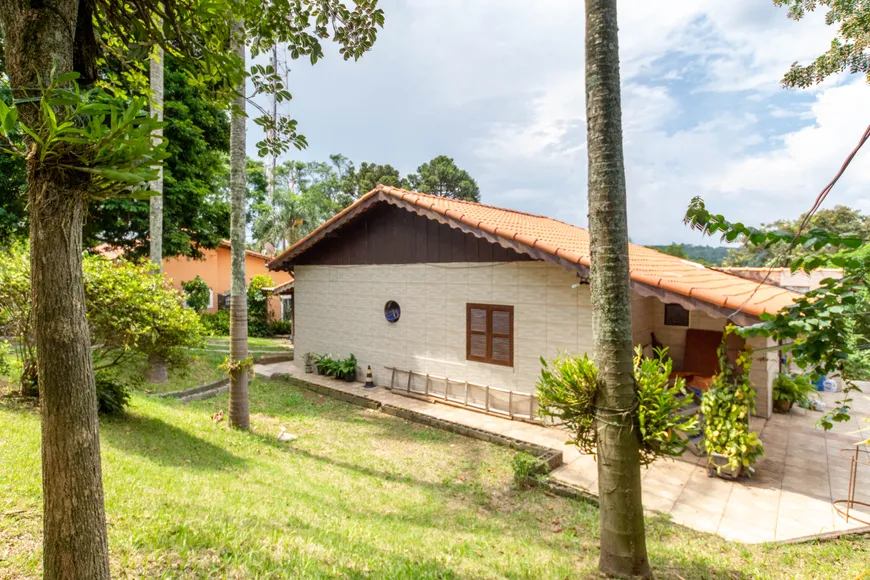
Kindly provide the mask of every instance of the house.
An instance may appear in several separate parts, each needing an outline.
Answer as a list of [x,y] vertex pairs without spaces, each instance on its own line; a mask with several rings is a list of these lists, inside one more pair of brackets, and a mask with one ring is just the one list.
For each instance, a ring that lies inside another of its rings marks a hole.
[[[197,276],[202,277],[208,285],[211,291],[210,303],[206,311],[212,313],[218,310],[220,296],[229,294],[231,287],[231,244],[224,240],[215,250],[202,249],[202,259],[194,259],[182,256],[163,259],[163,271],[167,278],[171,279],[173,286],[181,291],[181,283],[192,280]],[[269,275],[277,285],[289,283],[294,279],[289,273],[278,271],[270,272],[266,264],[271,260],[270,256],[247,250],[245,266],[247,283],[256,275]],[[275,319],[283,319],[285,303],[279,296],[269,296],[269,311]]]
[[768,284],[775,285],[795,292],[806,293],[819,287],[822,280],[830,278],[840,280],[843,276],[843,270],[839,268],[819,268],[809,273],[802,271],[793,272],[789,268],[745,267],[717,267],[718,270],[751,280],[764,281]]
[[[560,352],[592,353],[588,231],[550,218],[380,185],[269,263],[270,270],[294,274],[296,352],[355,354],[363,368],[371,364],[376,384],[389,385],[395,378],[394,368],[485,385],[518,393],[534,393],[541,366],[540,357],[553,358]],[[755,323],[763,312],[773,313],[790,304],[797,295],[787,290],[738,277],[639,246],[630,245],[633,341],[640,345],[659,343],[667,346],[677,371],[695,363],[700,342],[717,344],[729,318],[740,326]],[[757,414],[768,417],[772,408],[772,381],[779,368],[779,354],[772,342],[758,337],[749,341],[754,348],[767,348],[758,355],[750,376],[758,392]]]

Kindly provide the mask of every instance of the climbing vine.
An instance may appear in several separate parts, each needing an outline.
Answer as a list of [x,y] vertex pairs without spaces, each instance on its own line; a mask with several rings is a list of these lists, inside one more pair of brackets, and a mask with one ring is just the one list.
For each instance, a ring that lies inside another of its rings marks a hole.
[[[735,332],[735,326],[729,325],[725,330],[722,342],[718,350],[720,372],[713,379],[710,390],[704,394],[700,408],[704,418],[704,444],[712,465],[719,471],[726,466],[734,473],[745,472],[763,453],[763,445],[757,434],[750,430],[749,416],[755,411],[756,394],[749,377],[752,362],[751,358],[752,352],[748,346],[741,351],[734,363],[728,360],[726,343],[729,335]],[[713,453],[724,457],[728,460],[726,465],[714,464]]]

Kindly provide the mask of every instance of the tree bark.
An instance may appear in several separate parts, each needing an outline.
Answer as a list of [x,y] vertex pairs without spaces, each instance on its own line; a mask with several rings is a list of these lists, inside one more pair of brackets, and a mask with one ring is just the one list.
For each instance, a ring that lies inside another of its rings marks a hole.
[[35,174],[29,181],[31,221],[31,273],[34,304],[38,372],[42,415],[42,459],[44,510],[44,577],[48,579],[109,578],[108,554],[102,483],[96,395],[86,314],[82,270],[82,226],[86,201],[84,191],[64,188],[58,180]]
[[[158,178],[150,184],[150,190],[155,193],[149,199],[149,225],[150,259],[162,272],[162,264],[163,254],[162,249],[163,227],[163,169],[161,165],[158,169]],[[161,47],[157,45],[150,60],[150,87],[153,93],[150,106],[150,112],[152,116],[156,116],[158,120],[163,121],[164,89],[164,53]],[[154,129],[154,135],[158,138],[163,136],[163,128]]]
[[[158,272],[162,272],[162,266],[163,254],[162,250],[163,232],[163,188],[164,182],[162,165],[158,169],[158,177],[150,185],[150,190],[155,193],[149,199],[149,229],[150,261],[158,267]],[[158,44],[150,60],[150,87],[153,93],[150,105],[150,114],[159,120],[163,121],[164,89],[164,51]],[[158,355],[152,355],[149,359],[148,381],[152,383],[165,383],[168,379],[168,370],[166,360]],[[163,128],[154,129],[155,141],[159,143],[159,137],[163,136]]]
[[[82,226],[86,205],[87,182],[40,163],[37,155],[27,161],[30,221],[31,277],[39,388],[41,392],[43,505],[43,572],[45,579],[101,579],[110,578],[102,483],[96,395],[85,306],[82,266]],[[58,0],[48,3],[0,0],[0,23],[3,27],[7,70],[15,98],[35,97],[39,79],[47,85],[53,68],[59,76],[74,69],[77,26],[84,10],[90,23],[88,8],[75,0]],[[38,103],[20,103],[21,121],[35,128],[41,124]],[[87,58],[80,66],[88,69]],[[87,77],[90,70],[79,70]]]
[[[245,209],[246,185],[245,163],[246,159],[246,149],[245,84],[243,80],[236,88],[236,95],[233,101],[234,110],[231,118],[230,169],[231,213],[231,268],[232,272],[230,314],[230,361],[234,366],[248,358],[246,282],[245,263],[246,214]],[[248,369],[235,367],[230,376],[229,399],[229,424],[233,427],[245,430],[249,429],[248,386]],[[243,29],[243,22],[240,18],[234,25],[235,39],[235,51],[244,64],[246,56]]]
[[635,423],[637,401],[633,372],[631,329],[631,296],[629,272],[626,196],[622,134],[617,15],[616,0],[586,0],[586,93],[588,144],[588,186],[594,355],[601,383],[596,405],[599,419],[596,424],[600,507],[600,571],[608,576],[629,577],[652,577],[646,549],[641,489],[638,430]]

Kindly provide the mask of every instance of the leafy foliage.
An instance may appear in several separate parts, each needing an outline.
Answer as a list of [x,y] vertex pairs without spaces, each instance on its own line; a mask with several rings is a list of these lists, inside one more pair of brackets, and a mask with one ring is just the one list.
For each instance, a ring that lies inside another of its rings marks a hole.
[[225,310],[219,310],[218,312],[212,313],[203,313],[200,317],[201,322],[207,334],[214,336],[225,336],[229,335],[229,331],[230,321],[229,312]]
[[[759,230],[764,232],[778,234],[778,237],[757,245],[748,240],[740,248],[728,250],[728,254],[723,263],[729,266],[747,266],[752,267],[767,266],[785,253],[805,215],[795,220],[778,220],[770,224],[762,224]],[[857,236],[866,241],[870,227],[870,217],[857,210],[839,204],[831,209],[820,209],[809,222],[810,229],[822,230],[850,237]],[[815,252],[812,246],[805,248],[800,244],[791,249],[789,256],[805,256]],[[836,247],[821,248],[821,252],[830,253],[836,252]]]
[[407,182],[411,189],[421,192],[449,198],[480,202],[480,190],[475,180],[464,170],[457,167],[453,159],[441,154],[430,161],[419,166],[416,174],[412,174],[407,177]]
[[828,50],[808,65],[801,65],[794,63],[782,80],[784,86],[794,88],[805,88],[821,82],[831,75],[845,71],[852,73],[864,73],[870,83],[870,57],[867,52],[870,47],[870,4],[865,0],[774,0],[775,5],[788,7],[788,18],[799,20],[819,7],[829,7],[824,21],[829,25],[839,24],[839,29]]
[[[229,236],[229,208],[223,183],[229,142],[229,126],[225,108],[214,101],[211,85],[197,85],[184,74],[176,59],[170,56],[165,59],[165,76],[164,131],[169,157],[165,160],[163,197],[164,205],[163,253],[165,257],[182,255],[198,258],[202,249],[212,249]],[[85,244],[89,247],[105,244],[122,249],[128,257],[148,257],[149,207],[147,200],[121,198],[107,200],[89,206],[89,215],[84,228]]]
[[688,445],[689,437],[698,433],[699,427],[696,416],[683,416],[683,410],[692,403],[692,397],[687,394],[684,379],[678,377],[670,387],[669,384],[673,362],[667,355],[667,349],[658,349],[655,357],[648,359],[643,357],[641,348],[637,346],[634,361],[638,403],[638,422],[642,443],[641,451],[643,464],[649,464],[658,457],[674,457],[682,455]]
[[[642,464],[647,465],[659,457],[680,456],[686,449],[689,437],[698,432],[697,417],[682,415],[682,410],[692,402],[686,394],[684,381],[679,379],[669,387],[672,362],[667,356],[666,349],[660,349],[652,359],[643,358],[641,349],[637,349],[634,363],[637,399],[637,410],[625,418],[638,433]],[[541,358],[543,366],[538,384],[538,395],[541,415],[564,425],[571,435],[571,442],[586,454],[595,454],[597,445],[596,422],[614,419],[609,415],[604,419],[597,414],[596,402],[599,386],[597,369],[588,356],[573,357],[563,355],[549,363]]]
[[95,364],[99,367],[110,366],[131,352],[139,352],[151,356],[157,356],[171,363],[179,363],[184,357],[183,347],[201,347],[203,329],[196,314],[184,307],[184,299],[149,262],[135,263],[123,259],[111,261],[102,256],[86,255],[83,266],[88,315],[92,341],[99,346],[95,354]]
[[256,275],[250,280],[247,291],[247,305],[250,322],[257,321],[265,323],[269,322],[268,301],[268,296],[263,289],[274,287],[274,282],[270,276],[266,275]]
[[117,377],[105,372],[97,372],[95,376],[98,410],[101,415],[113,416],[123,414],[129,404],[130,398],[130,393],[126,385]]
[[185,294],[185,302],[188,307],[199,313],[208,308],[211,296],[211,291],[208,285],[202,277],[198,275],[191,281],[181,281],[181,286]]
[[539,477],[546,471],[544,463],[536,457],[526,452],[518,452],[513,456],[511,465],[513,470],[514,478],[514,483],[518,488],[523,489],[529,488],[536,480]]
[[749,378],[752,361],[750,348],[746,347],[739,355],[735,363],[729,362],[727,354],[727,337],[736,330],[733,325],[729,325],[725,330],[722,342],[718,350],[720,373],[714,376],[710,390],[705,393],[702,399],[701,410],[704,417],[704,444],[708,454],[716,453],[727,457],[729,468],[734,472],[750,467],[763,453],[763,445],[757,434],[750,430],[749,416],[754,412],[756,394]]
[[784,373],[776,376],[773,382],[773,401],[783,401],[796,404],[803,407],[807,407],[810,403],[810,395],[816,390],[808,378],[804,375],[792,376]]
[[10,247],[6,254],[0,254],[0,330],[5,336],[16,336],[15,349],[22,368],[21,382],[22,394],[37,396],[36,373],[36,353],[30,281],[29,252],[28,247],[21,242]]
[[792,247],[803,249],[796,257],[784,252],[780,257],[788,262],[792,271],[803,270],[807,272],[824,267],[843,268],[843,278],[822,280],[819,287],[803,295],[790,305],[774,315],[764,313],[759,324],[739,330],[743,336],[764,336],[782,342],[782,351],[788,352],[797,366],[805,371],[825,375],[839,374],[847,378],[843,400],[818,422],[826,429],[831,429],[834,423],[849,420],[850,392],[860,389],[850,380],[845,365],[859,356],[858,347],[862,337],[870,336],[870,302],[868,298],[868,283],[870,279],[870,244],[866,246],[860,234],[842,233],[814,227],[799,236],[787,232],[765,231],[728,221],[721,215],[712,215],[700,198],[694,198],[684,221],[710,235],[719,232],[730,241],[739,239],[748,245],[767,247],[777,244],[788,244],[785,249]]
[[[145,98],[134,98],[127,104],[111,98],[103,90],[95,88],[82,92],[76,83],[79,73],[66,73],[53,78],[48,86],[41,88],[42,95],[39,101],[41,125],[32,127],[20,122],[17,108],[8,106],[0,99],[0,134],[5,140],[6,145],[0,148],[0,152],[29,159],[62,172],[78,174],[78,179],[86,181],[88,194],[96,200],[125,195],[134,196],[157,176],[157,168],[167,156],[165,142],[152,137],[152,131],[164,125],[145,113]],[[18,133],[26,133],[33,145],[29,148],[11,138]]]
[[[133,352],[161,356],[170,362],[177,362],[183,358],[182,348],[199,346],[202,341],[202,328],[196,315],[183,307],[183,299],[149,263],[138,264],[121,259],[112,262],[104,257],[85,254],[83,265],[87,314],[91,338],[95,346],[94,357],[96,367],[111,366]],[[36,353],[33,339],[29,253],[26,246],[18,245],[0,259],[0,324],[6,333],[19,339],[16,344],[25,371],[31,366],[35,367]],[[21,380],[34,378],[26,371]]]

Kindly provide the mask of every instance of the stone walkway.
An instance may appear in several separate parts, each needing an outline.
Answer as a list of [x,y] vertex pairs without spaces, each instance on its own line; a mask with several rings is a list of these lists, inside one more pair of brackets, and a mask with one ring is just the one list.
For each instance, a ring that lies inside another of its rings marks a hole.
[[[860,436],[853,432],[870,424],[859,419],[870,417],[870,400],[859,393],[855,398],[851,422],[836,426],[834,433],[814,429],[820,413],[796,409],[785,415],[775,415],[769,420],[754,421],[753,428],[760,432],[767,455],[758,462],[756,475],[748,481],[733,482],[707,476],[705,459],[691,455],[675,460],[660,460],[643,470],[643,501],[646,509],[668,514],[675,523],[744,543],[785,542],[837,535],[846,532],[868,532],[868,527],[853,520],[848,522],[834,511],[832,501],[846,497],[850,461],[839,452],[845,448],[854,449],[854,443],[870,434]],[[582,455],[572,446],[564,444],[567,438],[562,430],[497,417],[451,406],[398,395],[380,387],[365,389],[361,383],[348,383],[304,372],[300,364],[290,362],[255,366],[255,371],[266,376],[282,373],[325,387],[529,442],[562,450],[564,464],[550,474],[559,481],[597,495],[597,467],[592,457]],[[859,469],[857,500],[870,503],[870,465]],[[820,393],[829,409],[839,396],[835,393]],[[870,511],[858,513],[862,520],[870,520]]]

